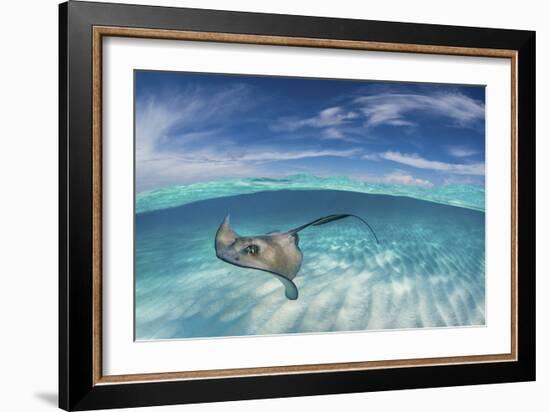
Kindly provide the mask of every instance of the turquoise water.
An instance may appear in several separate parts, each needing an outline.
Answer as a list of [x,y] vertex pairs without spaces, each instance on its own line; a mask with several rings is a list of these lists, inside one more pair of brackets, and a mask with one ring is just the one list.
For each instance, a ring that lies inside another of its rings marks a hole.
[[[234,180],[226,187],[218,182],[174,188],[138,195],[136,221],[136,339],[141,340],[391,329],[485,325],[485,221],[483,189],[465,187],[423,189],[404,187],[387,194],[371,194],[377,190],[390,192],[388,185],[359,184],[350,180],[350,187],[339,185],[340,190],[329,189],[336,180],[322,179],[328,187],[300,188],[310,177],[289,178],[292,190],[281,190],[284,181],[262,179]],[[338,213],[352,213],[365,218],[377,233],[380,243],[376,243],[366,227],[353,219],[347,219],[317,227],[311,227],[300,232],[300,244],[304,257],[301,269],[294,280],[300,292],[298,300],[292,301],[285,298],[283,286],[272,274],[260,271],[232,266],[216,258],[214,251],[214,235],[226,213],[231,213],[232,227],[241,235],[254,235],[293,228],[322,216]],[[405,197],[400,192],[410,191]]]
[[184,186],[175,186],[139,193],[136,198],[136,212],[138,213],[179,206],[201,200],[264,191],[291,190],[335,190],[364,193],[403,196],[445,204],[480,210],[485,210],[485,192],[483,187],[471,185],[447,185],[429,188],[420,186],[392,184],[374,183],[357,180],[346,177],[320,177],[304,174],[277,179],[271,178],[238,178],[196,183]]

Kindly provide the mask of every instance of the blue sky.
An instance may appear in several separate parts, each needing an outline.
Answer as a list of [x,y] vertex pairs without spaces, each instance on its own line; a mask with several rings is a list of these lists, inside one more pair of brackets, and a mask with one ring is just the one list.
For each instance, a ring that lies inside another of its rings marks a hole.
[[215,180],[231,177],[279,177],[306,173],[318,176],[345,176],[369,182],[414,185],[428,187],[451,184],[484,185],[485,163],[485,87],[469,86],[257,76],[247,76],[151,71],[135,71],[136,115],[136,185],[138,192],[168,186]]

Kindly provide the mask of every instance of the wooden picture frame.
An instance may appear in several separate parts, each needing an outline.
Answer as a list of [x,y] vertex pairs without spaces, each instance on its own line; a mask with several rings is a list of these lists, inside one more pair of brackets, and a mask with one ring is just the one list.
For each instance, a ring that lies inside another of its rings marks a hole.
[[[59,185],[60,189],[59,306],[59,406],[66,410],[80,410],[326,394],[535,380],[535,32],[523,31],[279,15],[82,2],[60,4],[60,69],[59,73],[60,103]],[[102,185],[104,177],[102,172],[102,41],[107,36],[118,37],[342,49],[464,56],[476,56],[510,59],[512,92],[510,114],[511,130],[511,239],[511,353],[465,356],[263,367],[121,375],[103,375],[102,368]]]

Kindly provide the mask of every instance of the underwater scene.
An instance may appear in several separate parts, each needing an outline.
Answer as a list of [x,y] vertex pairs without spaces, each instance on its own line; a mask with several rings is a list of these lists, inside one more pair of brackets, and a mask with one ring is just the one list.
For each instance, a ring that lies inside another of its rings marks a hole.
[[[321,189],[264,191],[198,201],[170,208],[138,213],[136,219],[136,339],[159,339],[361,330],[476,325],[485,324],[484,227],[484,211],[446,205],[408,197]],[[289,229],[342,209],[345,204],[345,211],[366,218],[380,239],[378,245],[365,226],[351,219],[308,228],[301,232],[299,244],[304,256],[302,266],[294,281],[299,290],[298,300],[287,299],[281,282],[269,273],[230,265],[217,258],[214,249],[214,235],[224,216],[230,211],[232,224],[239,235],[249,235]]]
[[320,333],[421,328],[485,326],[485,92],[483,86],[425,84],[147,71],[135,71],[135,337],[137,341],[305,333]]

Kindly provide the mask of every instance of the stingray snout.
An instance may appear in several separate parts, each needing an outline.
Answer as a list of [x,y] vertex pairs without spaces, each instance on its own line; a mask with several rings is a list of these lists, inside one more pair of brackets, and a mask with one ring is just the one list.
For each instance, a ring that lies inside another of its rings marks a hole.
[[223,250],[220,250],[216,252],[217,257],[225,261],[230,263],[235,261],[239,261],[240,257],[239,253],[235,250],[227,249]]

